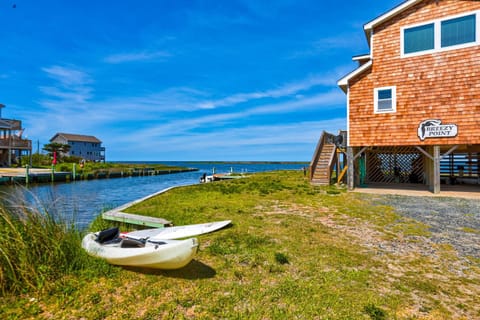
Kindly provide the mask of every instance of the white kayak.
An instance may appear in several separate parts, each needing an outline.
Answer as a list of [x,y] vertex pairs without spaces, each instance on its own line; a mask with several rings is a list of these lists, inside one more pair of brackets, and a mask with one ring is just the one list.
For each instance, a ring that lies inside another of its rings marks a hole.
[[195,236],[203,234],[212,232],[220,229],[230,224],[232,220],[226,220],[224,221],[219,221],[207,223],[179,226],[160,228],[147,229],[134,231],[122,234],[130,238],[141,239],[157,240],[174,239],[178,239]]
[[90,233],[85,236],[82,241],[82,247],[91,255],[105,259],[108,263],[116,265],[142,267],[160,269],[177,269],[186,266],[193,258],[197,250],[198,242],[196,238],[192,238],[184,240],[141,241],[135,239],[131,239],[119,236],[118,228],[114,228],[95,233]]

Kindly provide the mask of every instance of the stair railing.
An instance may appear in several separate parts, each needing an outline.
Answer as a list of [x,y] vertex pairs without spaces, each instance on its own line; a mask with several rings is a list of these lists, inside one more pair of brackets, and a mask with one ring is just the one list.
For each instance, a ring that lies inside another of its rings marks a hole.
[[[326,144],[335,144],[335,140],[336,136],[325,131],[322,131],[322,133],[318,142],[316,148],[309,166],[309,171],[310,181],[313,179],[316,168],[321,154],[324,146]],[[331,165],[336,153],[336,152],[335,148],[330,156],[329,165],[329,172],[331,169]],[[331,173],[330,171],[328,174],[328,178],[330,179]]]
[[322,133],[317,143],[317,145],[311,161],[309,167],[309,175],[310,181],[313,179],[314,175],[322,149],[325,142],[325,135],[328,134],[324,131],[322,131]]

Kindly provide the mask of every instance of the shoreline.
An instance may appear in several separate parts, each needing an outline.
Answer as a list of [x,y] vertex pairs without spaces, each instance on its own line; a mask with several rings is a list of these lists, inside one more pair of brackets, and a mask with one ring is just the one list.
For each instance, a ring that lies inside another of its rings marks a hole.
[[119,171],[101,170],[91,173],[84,173],[80,174],[66,171],[53,171],[50,169],[40,169],[32,168],[28,169],[22,168],[0,168],[0,185],[29,184],[38,184],[60,182],[69,182],[86,180],[124,178],[133,177],[150,176],[172,174],[199,171],[197,168],[171,169],[164,169],[158,170],[151,168],[133,168]]

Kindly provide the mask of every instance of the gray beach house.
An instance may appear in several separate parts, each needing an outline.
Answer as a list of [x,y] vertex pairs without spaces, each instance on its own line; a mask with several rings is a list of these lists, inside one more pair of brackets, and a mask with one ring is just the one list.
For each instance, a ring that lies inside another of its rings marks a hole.
[[102,147],[102,141],[94,136],[86,135],[63,133],[56,133],[50,140],[51,143],[69,144],[70,150],[64,156],[72,156],[79,157],[87,161],[105,162],[105,147]]

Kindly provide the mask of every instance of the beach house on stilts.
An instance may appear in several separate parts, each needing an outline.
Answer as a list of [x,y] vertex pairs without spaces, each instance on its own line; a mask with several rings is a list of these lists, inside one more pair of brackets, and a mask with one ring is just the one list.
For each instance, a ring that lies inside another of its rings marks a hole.
[[32,144],[31,140],[23,138],[22,136],[24,129],[20,120],[3,118],[1,110],[6,106],[0,103],[0,167],[9,167],[13,165],[21,165],[22,157],[26,157],[30,159],[32,152]]
[[[372,184],[415,184],[420,187],[427,187],[432,193],[439,193],[443,184],[479,184],[480,144],[480,1],[470,0],[408,0],[364,25],[364,30],[370,53],[352,58],[359,63],[358,68],[339,80],[338,84],[347,96],[347,129],[345,146],[346,160],[346,179],[349,189]],[[313,159],[323,152],[318,146]]]

